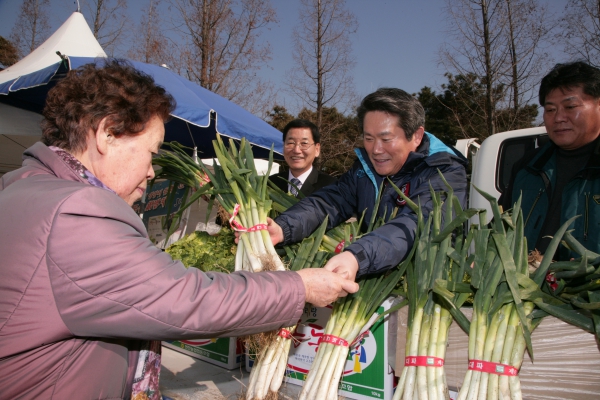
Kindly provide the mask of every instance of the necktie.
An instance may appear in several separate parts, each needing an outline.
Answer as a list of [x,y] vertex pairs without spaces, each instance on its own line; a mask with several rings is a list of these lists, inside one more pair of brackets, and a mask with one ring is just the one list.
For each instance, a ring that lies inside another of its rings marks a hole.
[[[290,179],[290,183],[298,187],[299,188],[301,187],[302,183],[299,179],[295,178]],[[297,196],[298,195],[298,191],[295,186],[290,185],[290,192],[293,196]]]

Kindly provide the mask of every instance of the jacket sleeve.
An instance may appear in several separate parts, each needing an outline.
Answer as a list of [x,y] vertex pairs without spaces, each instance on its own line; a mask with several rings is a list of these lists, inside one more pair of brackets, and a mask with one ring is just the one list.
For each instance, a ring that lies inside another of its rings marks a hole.
[[63,202],[57,210],[47,245],[47,262],[54,296],[62,319],[74,335],[97,337],[120,337],[155,340],[236,336],[265,331],[295,324],[303,312],[305,295],[302,280],[296,272],[270,272],[255,274],[241,272],[229,274],[215,273],[206,274],[195,268],[188,269],[152,244],[139,217],[119,198],[108,191],[91,188],[78,191]]
[[[408,254],[412,248],[414,241],[417,224],[417,215],[407,206],[403,206],[395,218],[369,234],[363,236],[344,250],[353,252],[359,264],[358,277],[368,274],[381,273],[398,265]],[[441,191],[446,192],[447,188],[438,173],[438,167],[447,181],[451,185],[463,208],[466,206],[467,183],[465,167],[458,163],[453,163],[449,165],[436,165],[430,160],[426,160],[427,166],[421,173],[414,173],[415,177],[411,181],[410,199],[420,205],[426,219],[433,207],[430,189],[430,184],[434,191]],[[446,207],[442,207],[443,213]]]
[[355,172],[354,168],[341,176],[338,181],[318,190],[300,201],[276,218],[275,222],[282,228],[284,235],[284,245],[298,242],[309,236],[324,220],[328,215],[328,229],[336,226],[350,218],[356,211],[356,182],[354,178]]

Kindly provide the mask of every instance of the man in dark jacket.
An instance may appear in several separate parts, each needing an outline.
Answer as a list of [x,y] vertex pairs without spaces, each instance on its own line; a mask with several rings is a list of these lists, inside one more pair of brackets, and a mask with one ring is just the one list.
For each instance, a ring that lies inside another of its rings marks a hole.
[[270,180],[274,183],[282,190],[293,194],[297,197],[299,197],[297,190],[299,188],[303,198],[309,195],[315,191],[336,181],[336,179],[326,174],[321,172],[312,165],[320,153],[320,134],[316,125],[309,121],[304,119],[296,119],[289,122],[283,129],[284,155],[285,160],[289,167],[276,174],[271,176]]
[[[574,216],[580,215],[568,229],[572,231],[572,235],[588,249],[594,252],[600,252],[600,70],[583,62],[556,65],[542,80],[539,91],[539,102],[544,108],[543,118],[550,141],[527,156],[514,170],[514,177],[499,201],[505,209],[510,208],[522,194],[521,206],[525,217],[525,233],[530,251],[536,249],[544,254],[552,237],[564,222]],[[555,257],[559,260],[567,260],[578,255],[561,245]]]
[[447,191],[446,187],[437,170],[441,171],[464,206],[466,202],[467,185],[465,167],[467,161],[463,156],[424,130],[425,113],[422,105],[412,96],[400,89],[383,88],[365,97],[358,109],[358,117],[364,134],[364,149],[356,149],[358,159],[350,170],[341,176],[338,181],[302,200],[269,224],[269,232],[274,243],[291,243],[299,241],[311,234],[328,215],[329,229],[345,221],[354,214],[361,215],[366,210],[365,221],[369,221],[376,205],[381,184],[384,183],[377,215],[389,212],[395,207],[400,207],[396,217],[381,227],[355,241],[327,263],[325,268],[351,278],[372,273],[379,273],[396,266],[403,260],[412,247],[416,230],[417,216],[387,182],[387,177],[412,200],[421,204],[426,218],[432,208],[430,185],[437,191]]

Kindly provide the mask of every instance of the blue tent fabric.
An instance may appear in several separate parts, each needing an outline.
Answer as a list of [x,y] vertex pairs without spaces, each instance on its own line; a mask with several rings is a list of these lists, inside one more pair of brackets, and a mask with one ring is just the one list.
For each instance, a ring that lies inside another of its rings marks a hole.
[[33,73],[19,77],[19,78],[0,84],[0,94],[7,94],[10,92],[15,92],[22,89],[25,89],[41,85],[44,85],[49,82],[56,73],[59,68],[61,63],[59,62],[49,66]]
[[[253,145],[255,157],[267,158],[272,145],[277,159],[282,159],[283,148],[282,133],[258,117],[230,101],[178,75],[166,68],[135,61],[128,61],[137,69],[153,77],[156,83],[162,86],[175,98],[177,105],[172,114],[174,118],[167,123],[165,141],[177,141],[189,147],[198,147],[202,158],[214,157],[212,142],[216,133],[238,140],[244,137]],[[64,62],[60,62],[35,72],[4,83],[0,83],[0,101],[12,105],[40,113],[43,107],[47,91],[70,69],[75,69],[85,64],[105,61],[105,58],[68,57],[68,65]]]

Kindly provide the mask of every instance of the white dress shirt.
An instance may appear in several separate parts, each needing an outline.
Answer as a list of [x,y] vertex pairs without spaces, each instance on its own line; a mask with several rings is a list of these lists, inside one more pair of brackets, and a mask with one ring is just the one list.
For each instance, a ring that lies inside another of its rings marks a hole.
[[[308,170],[299,176],[298,177],[294,177],[291,171],[291,169],[288,173],[288,181],[291,181],[292,178],[296,178],[296,179],[300,180],[301,184],[297,185],[299,190],[300,189],[312,171],[313,167],[311,166]],[[288,192],[291,192],[292,187],[288,183]]]

